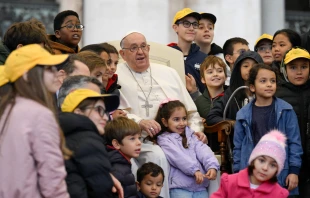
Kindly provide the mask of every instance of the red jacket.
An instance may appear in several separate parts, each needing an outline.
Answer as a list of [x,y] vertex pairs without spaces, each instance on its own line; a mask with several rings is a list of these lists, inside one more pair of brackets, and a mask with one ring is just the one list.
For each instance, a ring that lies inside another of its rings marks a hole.
[[265,182],[260,185],[257,189],[252,189],[250,188],[250,184],[248,172],[247,168],[246,168],[235,174],[229,175],[225,173],[222,175],[221,180],[220,187],[217,192],[213,193],[210,198],[267,198],[287,198],[289,194],[288,190],[285,189],[280,186],[277,182],[275,183]]

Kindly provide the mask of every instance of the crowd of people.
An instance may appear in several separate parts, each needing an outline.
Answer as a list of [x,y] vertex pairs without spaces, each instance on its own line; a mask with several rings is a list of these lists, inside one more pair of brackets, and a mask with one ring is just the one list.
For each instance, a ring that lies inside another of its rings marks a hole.
[[[262,34],[255,43],[253,51],[248,48],[249,42],[239,37],[229,38],[221,48],[213,42],[216,17],[210,13],[199,13],[185,7],[175,14],[171,27],[178,37],[178,42],[166,45],[183,52],[185,72],[185,85],[174,69],[150,61],[149,54],[151,48],[142,32],[132,31],[120,38],[120,51],[108,43],[91,44],[80,49],[78,45],[82,37],[84,26],[76,12],[69,10],[58,13],[54,20],[54,35],[47,35],[44,24],[36,19],[14,23],[8,28],[0,45],[0,129],[0,198],[44,197],[63,198],[107,198],[111,197],[128,198],[183,198],[296,197],[310,197],[310,140],[309,130],[310,110],[310,53],[301,46],[307,38],[289,29],[278,30],[274,35]],[[222,174],[220,184],[212,193],[208,188],[220,172],[220,165],[215,155],[219,150],[218,134],[206,136],[203,132],[203,124],[211,126],[227,119],[234,127],[229,136],[228,145],[232,152],[231,172]],[[120,55],[124,63],[118,63]]]

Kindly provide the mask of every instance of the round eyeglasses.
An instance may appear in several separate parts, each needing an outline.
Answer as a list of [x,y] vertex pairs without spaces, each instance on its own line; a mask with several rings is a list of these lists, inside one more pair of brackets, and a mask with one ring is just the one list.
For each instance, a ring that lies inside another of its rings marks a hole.
[[81,24],[74,25],[72,24],[68,24],[59,28],[63,28],[66,27],[67,29],[72,31],[73,30],[76,28],[76,29],[81,31],[84,30],[85,26]]
[[188,21],[181,21],[176,24],[184,24],[182,25],[186,28],[190,28],[191,24],[192,25],[194,29],[198,29],[199,25],[199,23],[197,22],[192,22],[192,23]]

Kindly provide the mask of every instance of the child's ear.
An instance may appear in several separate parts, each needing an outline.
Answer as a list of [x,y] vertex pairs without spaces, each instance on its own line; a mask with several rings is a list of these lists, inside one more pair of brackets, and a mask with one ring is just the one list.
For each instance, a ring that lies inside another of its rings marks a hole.
[[251,85],[250,83],[249,88],[252,93],[255,93],[255,86],[252,84]]
[[168,124],[165,118],[162,118],[161,120],[164,126],[167,127],[168,127]]
[[58,39],[62,36],[60,36],[60,32],[61,31],[57,30],[55,32],[56,39],[57,37]]
[[[231,64],[233,64],[233,60],[231,55],[227,54],[226,54],[224,58],[225,58],[225,60]],[[232,69],[231,66],[230,67],[229,65],[230,69]]]
[[118,150],[120,150],[120,146],[119,142],[115,139],[113,139],[112,142],[113,147]]
[[140,184],[137,180],[136,182],[137,189],[139,192],[140,188]]
[[203,77],[201,77],[201,81],[203,84],[207,84],[206,83]]
[[178,25],[177,24],[173,24],[172,27],[175,32],[178,33],[178,30],[177,32],[178,28]]
[[84,115],[84,113],[80,110],[82,109],[77,108],[76,109],[75,108],[73,112],[76,114],[80,115]]

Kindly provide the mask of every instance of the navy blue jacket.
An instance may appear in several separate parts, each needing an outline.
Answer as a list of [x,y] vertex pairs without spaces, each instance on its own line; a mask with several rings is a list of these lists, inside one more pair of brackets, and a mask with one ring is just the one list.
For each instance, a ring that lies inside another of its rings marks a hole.
[[[275,97],[276,127],[277,129],[285,134],[287,138],[286,155],[286,159],[283,169],[278,177],[278,183],[283,187],[287,185],[285,183],[287,175],[292,173],[298,175],[300,170],[302,161],[301,156],[303,152],[302,150],[300,134],[297,117],[291,105],[279,98]],[[240,110],[237,115],[235,126],[234,142],[233,157],[234,163],[233,168],[235,172],[237,172],[247,167],[249,158],[254,147],[251,129],[252,119],[252,108],[254,100],[251,101],[251,102],[242,108]],[[290,191],[290,195],[298,195],[298,188],[293,189],[295,190]]]
[[[187,57],[185,61],[185,74],[186,74],[190,73],[195,79],[196,80],[196,84],[200,92],[203,93],[205,89],[205,85],[201,82],[200,71],[200,66],[201,64],[207,56],[208,55],[200,51],[200,47],[198,45],[194,44],[192,44],[189,52]],[[176,45],[178,44],[169,44],[169,46],[180,51],[183,51]]]

